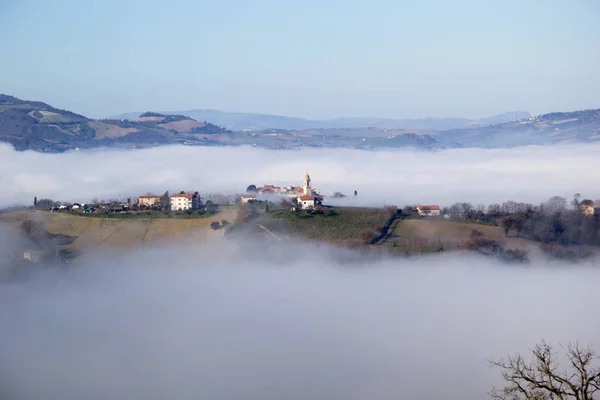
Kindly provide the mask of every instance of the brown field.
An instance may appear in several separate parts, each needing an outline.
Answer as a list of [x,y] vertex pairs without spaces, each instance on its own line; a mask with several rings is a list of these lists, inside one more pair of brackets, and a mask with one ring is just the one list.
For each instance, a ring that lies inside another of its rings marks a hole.
[[164,120],[166,118],[162,116],[148,116],[146,117],[140,117],[133,119],[133,121],[138,122],[159,122]]
[[186,133],[196,128],[200,128],[205,126],[204,122],[200,122],[193,120],[190,119],[186,120],[175,121],[159,125],[160,127],[182,133]]
[[93,249],[100,246],[125,247],[140,246],[172,240],[184,240],[188,243],[200,243],[220,238],[223,234],[223,230],[212,230],[210,226],[211,222],[226,220],[231,222],[235,220],[237,210],[233,208],[227,208],[212,217],[185,219],[169,219],[165,218],[143,219],[127,219],[90,217],[58,212],[32,211],[9,213],[0,215],[0,223],[6,223],[17,229],[24,218],[43,220],[49,233],[67,235],[76,237],[75,241],[68,247],[79,251]]
[[518,238],[512,235],[508,237],[505,236],[501,226],[493,226],[442,220],[412,219],[408,219],[399,221],[389,238],[386,245],[395,245],[403,249],[414,247],[435,247],[441,244],[448,248],[454,247],[459,244],[468,240],[471,233],[474,229],[483,233],[485,238],[506,242],[506,249],[518,249],[525,250],[529,248],[540,246],[535,242],[525,239]]

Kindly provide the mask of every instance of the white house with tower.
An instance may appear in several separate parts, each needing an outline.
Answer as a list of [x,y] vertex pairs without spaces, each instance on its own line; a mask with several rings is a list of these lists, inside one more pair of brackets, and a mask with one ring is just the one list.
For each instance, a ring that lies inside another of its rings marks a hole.
[[303,194],[297,197],[298,204],[303,210],[310,209],[314,208],[322,203],[322,198],[312,189],[311,184],[311,180],[310,176],[307,171],[304,178],[303,190]]

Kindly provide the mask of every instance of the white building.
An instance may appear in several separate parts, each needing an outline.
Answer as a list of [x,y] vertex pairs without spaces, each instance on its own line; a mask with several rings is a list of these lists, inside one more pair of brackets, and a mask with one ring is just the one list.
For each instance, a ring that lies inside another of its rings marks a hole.
[[256,201],[257,197],[256,194],[243,194],[241,197],[241,202],[244,204],[252,201]]
[[160,200],[160,196],[150,195],[145,195],[143,196],[139,196],[137,199],[137,205],[140,207],[144,206],[149,207],[151,207],[160,203],[161,199]]
[[415,211],[421,216],[439,216],[440,214],[440,207],[437,205],[420,205],[415,208]]
[[183,211],[193,209],[199,209],[201,204],[201,200],[198,192],[193,193],[185,193],[181,192],[181,193],[171,195],[170,200],[171,210],[176,211]]
[[310,195],[301,195],[303,196],[298,196],[298,203],[303,210],[310,209],[314,208],[316,204],[316,199],[314,196]]

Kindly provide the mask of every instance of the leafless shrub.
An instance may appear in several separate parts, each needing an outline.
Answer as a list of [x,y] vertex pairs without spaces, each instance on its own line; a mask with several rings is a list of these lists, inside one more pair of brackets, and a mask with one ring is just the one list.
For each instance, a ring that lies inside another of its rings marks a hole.
[[489,394],[494,400],[512,400],[527,399],[540,400],[561,399],[592,400],[600,390],[600,365],[594,351],[590,346],[582,347],[577,343],[568,345],[565,351],[569,366],[565,369],[561,368],[555,358],[552,346],[543,341],[532,350],[533,357],[532,361],[527,361],[519,354],[497,361],[490,361],[491,366],[501,369],[502,376],[507,385],[500,389],[494,388]]

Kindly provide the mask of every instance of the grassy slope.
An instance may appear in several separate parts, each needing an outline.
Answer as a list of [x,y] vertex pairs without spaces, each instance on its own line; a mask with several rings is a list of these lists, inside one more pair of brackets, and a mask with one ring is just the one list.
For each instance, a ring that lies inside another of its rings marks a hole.
[[135,246],[157,242],[177,239],[195,242],[204,242],[221,236],[223,231],[215,231],[210,228],[210,222],[225,220],[231,221],[235,220],[236,210],[232,208],[225,208],[223,211],[211,217],[192,219],[169,219],[165,218],[153,219],[117,219],[93,218],[63,213],[54,213],[38,211],[29,211],[4,214],[0,215],[0,223],[4,222],[16,228],[25,217],[44,221],[47,229],[50,233],[67,235],[78,237],[72,245],[72,249],[79,250],[92,249],[102,245],[125,247]]
[[108,139],[126,136],[127,135],[136,131],[136,128],[123,128],[116,125],[97,121],[90,121],[89,126],[95,130],[96,134],[95,138],[99,140],[102,139],[108,138]]
[[[77,237],[69,249],[80,251],[93,249],[102,245],[124,248],[171,240],[181,240],[195,242],[204,242],[223,236],[224,230],[215,231],[210,228],[210,222],[226,219],[231,222],[236,219],[237,209],[233,207],[225,208],[217,215],[210,217],[189,219],[181,218],[127,219],[90,217],[37,211],[15,212],[0,215],[0,223],[7,223],[17,228],[24,217],[44,220],[49,233],[67,235]],[[384,224],[388,215],[385,209],[344,207],[335,209],[337,215],[331,216],[318,215],[311,217],[299,217],[286,210],[280,209],[271,210],[270,214],[263,214],[247,223],[246,235],[268,235],[257,223],[287,241],[289,236],[297,235],[308,239],[343,245],[360,244],[360,233],[369,230],[373,231]],[[385,248],[394,252],[406,252],[415,253],[436,251],[441,242],[447,250],[468,239],[472,230],[476,229],[484,233],[487,238],[507,242],[507,248],[526,249],[539,244],[528,240],[511,237],[505,238],[501,227],[440,220],[410,219],[396,221],[387,237],[371,247]]]
[[[345,207],[335,208],[337,215],[329,216],[299,217],[288,211],[279,209],[273,210],[267,215],[261,215],[254,223],[258,223],[278,235],[290,235],[297,234],[308,239],[329,242],[339,244],[352,244],[361,243],[360,233],[369,230],[374,231],[385,223],[387,216],[385,209],[371,208],[359,208]],[[398,219],[393,224],[388,234],[373,247],[386,247],[392,251],[427,252],[437,250],[442,245],[447,249],[451,249],[468,240],[473,229],[483,232],[486,238],[506,242],[506,247],[512,249],[527,249],[540,244],[526,239],[517,238],[513,236],[505,237],[501,227],[453,221],[426,219],[412,219],[402,220]]]
[[388,217],[386,210],[377,208],[343,207],[345,208],[335,208],[336,215],[332,216],[319,215],[313,216],[297,216],[290,211],[278,209],[260,217],[257,222],[276,233],[285,234],[295,233],[307,238],[315,240],[322,240],[334,243],[348,243],[359,240],[360,233],[366,230],[374,230],[384,224]]

